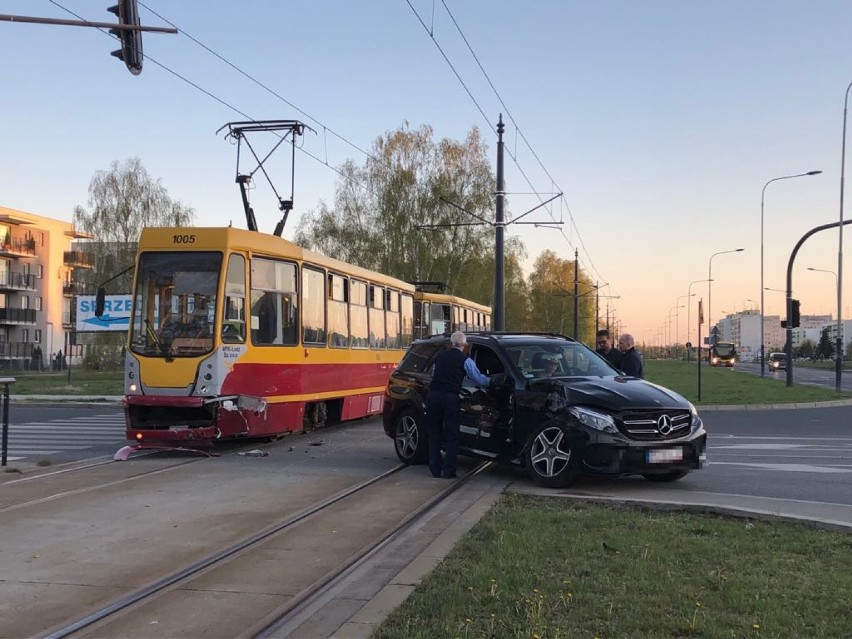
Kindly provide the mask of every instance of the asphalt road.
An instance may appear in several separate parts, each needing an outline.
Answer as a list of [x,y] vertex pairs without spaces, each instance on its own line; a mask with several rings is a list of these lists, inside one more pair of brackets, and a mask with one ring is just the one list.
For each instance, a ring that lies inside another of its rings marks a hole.
[[[852,505],[852,406],[810,409],[742,410],[706,410],[701,413],[709,433],[707,466],[676,483],[664,486],[668,489],[805,500]],[[29,450],[43,451],[24,458],[31,463],[44,459],[52,464],[111,455],[125,444],[122,411],[117,405],[16,405],[11,408],[10,459],[20,456],[14,451]],[[621,478],[614,480],[583,478],[579,483],[586,488],[611,481],[636,483],[651,493],[659,486],[638,478]],[[360,429],[374,429],[381,435],[381,421],[375,419],[358,424]],[[392,441],[380,435],[377,445],[385,447],[388,455],[393,455]],[[518,482],[530,482],[524,472],[511,473]]]
[[[822,387],[834,390],[836,386],[836,374],[834,369],[819,369],[796,366],[794,361],[793,370],[793,384],[804,384]],[[736,363],[736,370],[742,372],[756,375],[760,375],[760,363]],[[843,370],[841,377],[841,389],[848,392],[852,392],[852,370]],[[786,371],[771,371],[767,368],[764,373],[766,377],[777,380],[786,385]]]

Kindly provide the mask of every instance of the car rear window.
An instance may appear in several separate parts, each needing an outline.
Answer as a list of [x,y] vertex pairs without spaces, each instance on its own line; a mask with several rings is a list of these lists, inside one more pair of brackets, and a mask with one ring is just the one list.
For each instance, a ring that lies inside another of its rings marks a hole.
[[445,347],[441,343],[424,343],[412,345],[397,368],[398,372],[413,373],[420,373],[427,372],[430,367],[435,354],[439,349]]

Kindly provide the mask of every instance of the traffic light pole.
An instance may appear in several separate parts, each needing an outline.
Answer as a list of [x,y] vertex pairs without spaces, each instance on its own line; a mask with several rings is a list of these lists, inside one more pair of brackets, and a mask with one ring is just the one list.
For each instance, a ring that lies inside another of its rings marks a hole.
[[[798,241],[793,250],[788,261],[786,285],[786,330],[785,351],[787,360],[786,365],[786,386],[790,387],[793,383],[792,331],[793,309],[792,288],[792,272],[794,261],[799,250],[807,239],[818,232],[833,228],[837,228],[852,223],[852,220],[847,220],[840,222],[836,222],[819,226],[814,228],[809,231]],[[838,369],[837,376],[837,390],[840,391],[841,374]]]

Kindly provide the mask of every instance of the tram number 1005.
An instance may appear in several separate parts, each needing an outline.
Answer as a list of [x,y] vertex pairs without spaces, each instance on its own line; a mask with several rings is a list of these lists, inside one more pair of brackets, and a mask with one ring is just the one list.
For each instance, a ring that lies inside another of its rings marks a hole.
[[191,244],[195,242],[196,236],[193,234],[176,234],[172,236],[173,243],[178,244]]

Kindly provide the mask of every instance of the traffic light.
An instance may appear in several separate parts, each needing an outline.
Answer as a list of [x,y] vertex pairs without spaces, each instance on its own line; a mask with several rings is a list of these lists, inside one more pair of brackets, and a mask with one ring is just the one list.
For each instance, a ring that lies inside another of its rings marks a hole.
[[791,299],[791,305],[790,324],[792,328],[800,327],[800,301],[796,299]]
[[[114,28],[109,30],[110,34],[118,37],[121,43],[121,49],[111,52],[112,55],[124,61],[129,71],[135,75],[139,75],[142,70],[143,58],[142,31],[133,29]],[[138,11],[137,0],[118,0],[118,4],[107,9],[112,13],[118,16],[119,25],[141,26]]]

